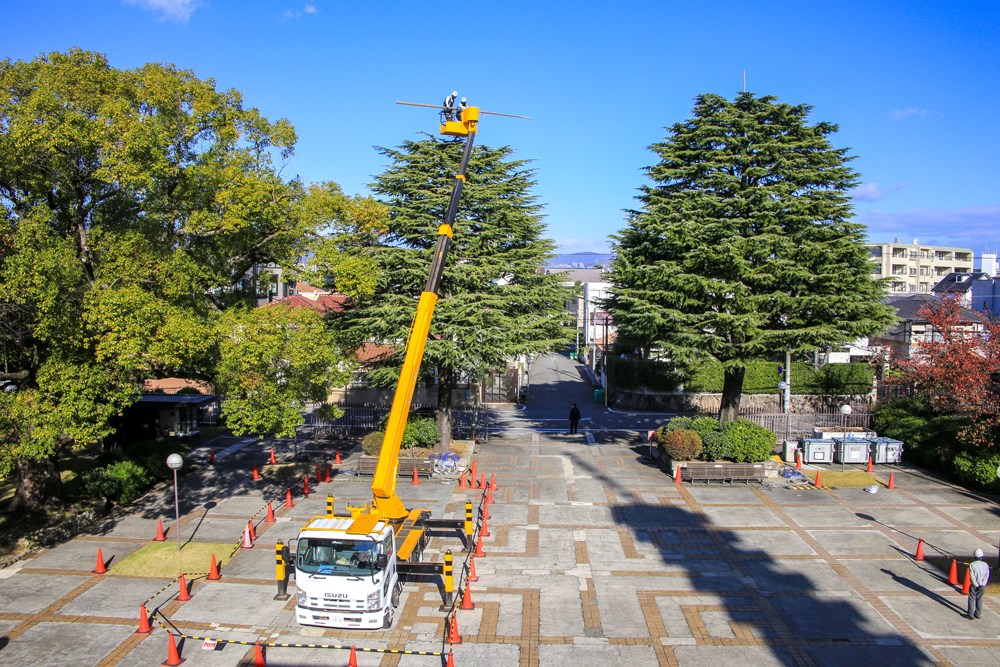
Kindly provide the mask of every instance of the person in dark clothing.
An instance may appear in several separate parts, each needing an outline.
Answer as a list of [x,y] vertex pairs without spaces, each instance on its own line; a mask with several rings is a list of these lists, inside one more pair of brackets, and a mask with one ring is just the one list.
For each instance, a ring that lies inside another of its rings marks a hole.
[[573,403],[569,414],[570,428],[570,434],[576,434],[577,432],[578,424],[581,418],[581,413],[579,409],[575,403]]

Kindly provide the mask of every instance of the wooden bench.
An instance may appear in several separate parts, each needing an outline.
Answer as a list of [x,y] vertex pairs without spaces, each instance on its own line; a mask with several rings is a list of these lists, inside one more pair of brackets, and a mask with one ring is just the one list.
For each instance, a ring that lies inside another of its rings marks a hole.
[[[403,476],[412,479],[414,468],[416,468],[418,477],[430,477],[433,472],[433,464],[427,459],[399,458],[398,476]],[[358,470],[360,476],[374,476],[378,462],[378,457],[363,457],[360,458]]]
[[749,464],[745,463],[712,463],[692,462],[681,468],[682,480],[693,484],[697,481],[704,480],[707,484],[717,480],[721,483],[741,481],[747,484],[751,481],[762,483],[765,476],[765,468],[764,463]]

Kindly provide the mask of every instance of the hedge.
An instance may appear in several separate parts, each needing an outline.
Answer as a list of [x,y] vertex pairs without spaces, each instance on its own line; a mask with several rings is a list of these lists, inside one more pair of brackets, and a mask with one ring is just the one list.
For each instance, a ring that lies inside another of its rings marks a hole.
[[[829,364],[816,371],[811,363],[792,362],[791,385],[792,394],[866,394],[871,392],[874,372],[867,364]],[[747,365],[743,387],[743,393],[778,393],[778,381],[784,379],[777,374],[779,363],[771,361],[756,361]],[[684,385],[686,391],[719,393],[723,390],[724,372],[721,362],[709,361],[688,369],[688,378]]]
[[684,380],[683,374],[671,364],[662,361],[641,359],[623,359],[618,355],[608,354],[610,383],[616,388],[623,390],[643,390],[658,392],[671,392],[679,390]]

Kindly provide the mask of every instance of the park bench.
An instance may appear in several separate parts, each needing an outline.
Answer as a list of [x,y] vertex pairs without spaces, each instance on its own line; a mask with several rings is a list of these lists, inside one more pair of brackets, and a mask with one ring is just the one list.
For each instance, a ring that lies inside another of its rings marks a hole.
[[[434,470],[433,463],[427,459],[399,458],[398,475],[412,479],[414,468],[416,468],[418,477],[430,477]],[[358,469],[359,476],[373,476],[376,470],[378,462],[378,457],[361,457]]]
[[718,481],[723,484],[727,482],[731,484],[739,480],[747,484],[751,481],[762,483],[765,476],[765,467],[763,463],[750,464],[732,463],[714,463],[692,462],[685,465],[682,469],[682,480],[693,483],[704,480],[707,484],[713,481]]

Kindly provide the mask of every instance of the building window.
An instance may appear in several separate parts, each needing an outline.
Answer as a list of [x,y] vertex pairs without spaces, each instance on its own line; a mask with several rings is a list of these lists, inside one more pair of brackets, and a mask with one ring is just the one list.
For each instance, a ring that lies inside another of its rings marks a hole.
[[882,273],[882,267],[880,266],[874,266],[873,269],[873,274],[877,275],[881,275]]
[[917,291],[917,287],[915,284],[911,284],[910,286],[909,284],[909,292],[915,292]]
[[909,254],[909,258],[912,259],[917,259],[918,257],[918,252],[916,251],[910,251]]
[[883,256],[883,252],[882,247],[869,247],[871,257],[877,257],[879,258]]
[[909,275],[914,276],[918,275],[917,274],[917,268],[913,267],[912,266],[909,270]]

